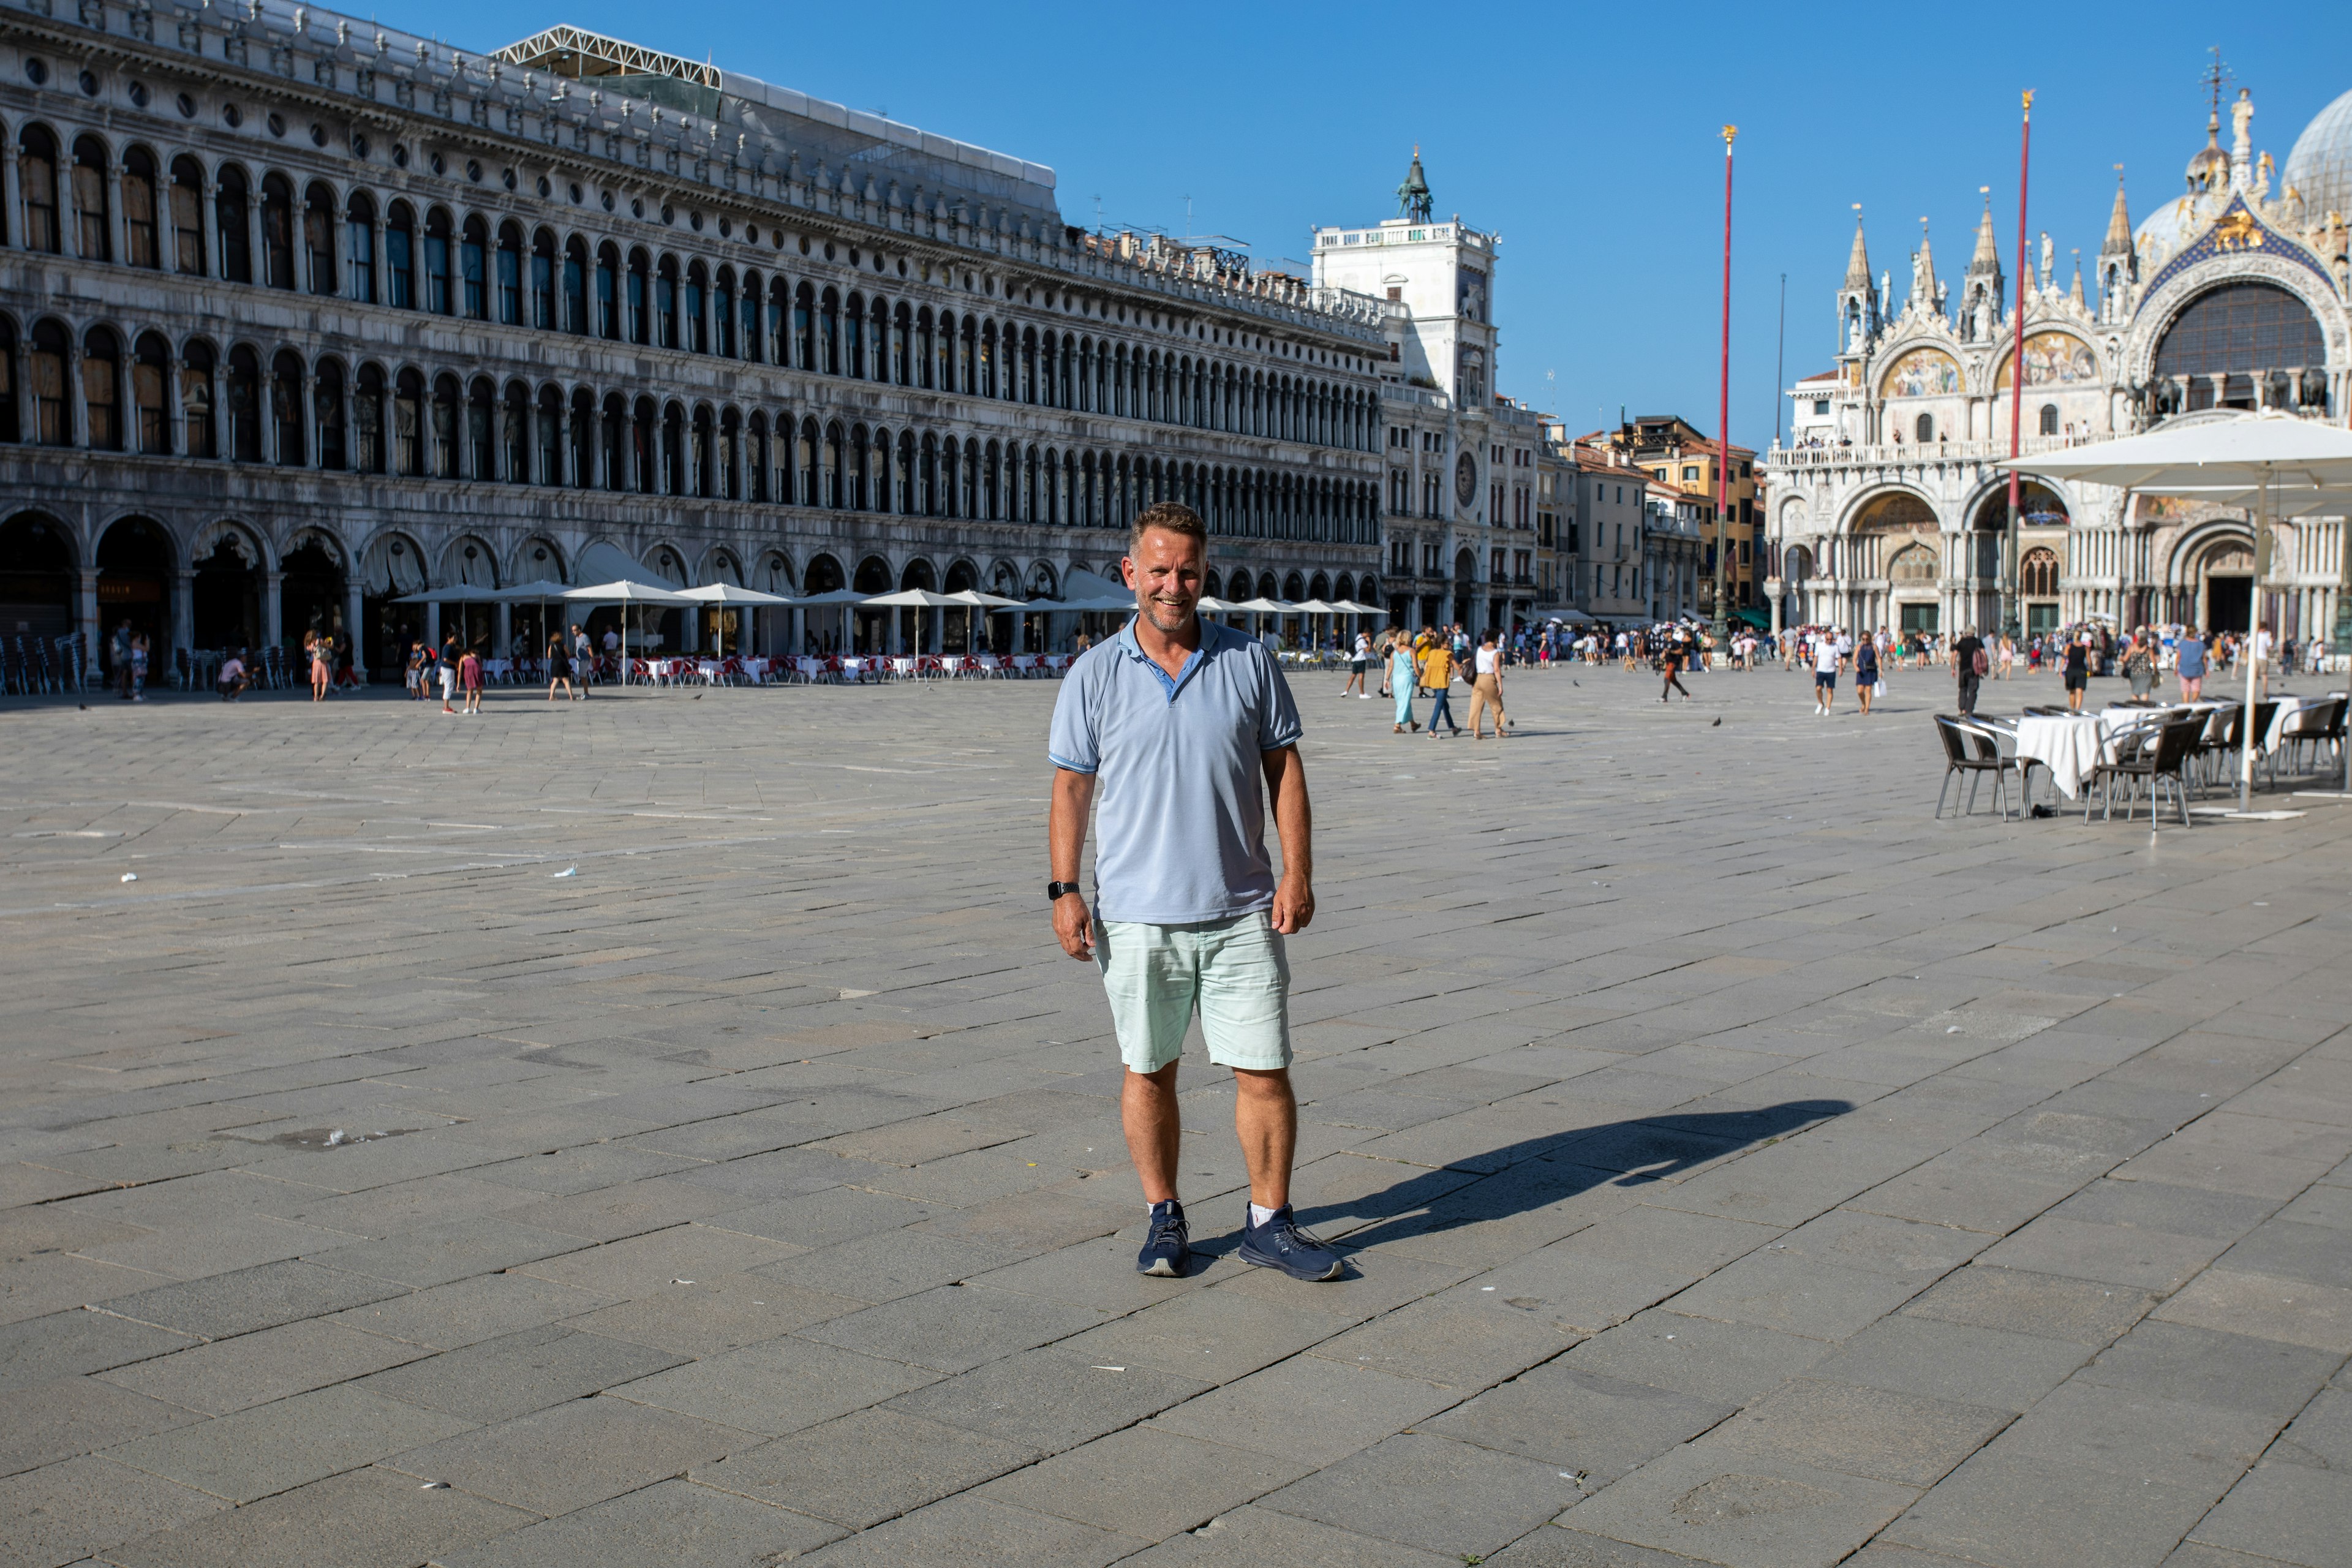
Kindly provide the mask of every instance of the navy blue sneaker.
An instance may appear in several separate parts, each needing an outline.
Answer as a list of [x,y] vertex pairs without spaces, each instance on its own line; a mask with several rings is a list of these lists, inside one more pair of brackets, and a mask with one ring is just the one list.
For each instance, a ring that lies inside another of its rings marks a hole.
[[1286,1204],[1273,1213],[1263,1226],[1251,1226],[1246,1208],[1244,1235],[1237,1255],[1244,1263],[1278,1268],[1297,1279],[1313,1281],[1338,1279],[1346,1268],[1339,1255],[1318,1238],[1297,1227],[1291,1206]]
[[1138,1257],[1138,1271],[1148,1276],[1171,1278],[1181,1277],[1189,1254],[1189,1228],[1180,1202],[1170,1200],[1151,1205],[1148,1237]]

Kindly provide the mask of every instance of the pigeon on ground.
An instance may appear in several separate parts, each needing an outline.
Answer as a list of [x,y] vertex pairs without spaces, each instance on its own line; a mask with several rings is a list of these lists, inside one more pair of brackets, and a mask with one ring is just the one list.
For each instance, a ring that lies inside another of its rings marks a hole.
[[1719,716],[1712,721],[1711,727],[1720,727],[1722,721]]

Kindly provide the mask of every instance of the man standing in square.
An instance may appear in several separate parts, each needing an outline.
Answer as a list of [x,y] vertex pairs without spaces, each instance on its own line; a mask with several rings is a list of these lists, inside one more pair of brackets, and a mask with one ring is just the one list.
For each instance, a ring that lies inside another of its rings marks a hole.
[[[1297,1119],[1289,1077],[1288,970],[1283,937],[1306,928],[1313,916],[1309,802],[1297,746],[1302,726],[1276,660],[1242,633],[1202,620],[1196,612],[1206,552],[1206,528],[1191,508],[1163,501],[1137,517],[1122,573],[1138,597],[1138,616],[1073,665],[1056,700],[1048,751],[1055,772],[1048,831],[1055,934],[1070,958],[1094,960],[1102,973],[1124,1066],[1120,1110],[1126,1139],[1150,1209],[1139,1271],[1167,1278],[1183,1274],[1190,1233],[1176,1189],[1181,1123],[1176,1081],[1184,1036],[1197,1005],[1210,1059],[1234,1073],[1236,1126],[1251,1183],[1240,1258],[1310,1281],[1340,1277],[1341,1258],[1294,1223],[1288,1191]],[[1077,882],[1090,809],[1097,813],[1096,911],[1090,911]],[[1269,794],[1282,851],[1278,881],[1265,843],[1264,820]]]

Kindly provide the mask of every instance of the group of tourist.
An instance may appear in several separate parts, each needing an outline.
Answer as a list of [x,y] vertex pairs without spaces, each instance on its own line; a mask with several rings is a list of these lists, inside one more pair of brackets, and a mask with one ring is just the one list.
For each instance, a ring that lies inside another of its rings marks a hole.
[[1485,739],[1486,712],[1493,710],[1496,739],[1511,737],[1500,688],[1507,655],[1497,634],[1490,629],[1473,646],[1467,633],[1459,625],[1447,628],[1425,627],[1416,636],[1396,628],[1383,635],[1376,649],[1369,634],[1360,634],[1345,697],[1360,685],[1367,666],[1377,658],[1382,675],[1381,695],[1395,699],[1392,734],[1421,732],[1423,727],[1415,715],[1414,701],[1423,694],[1431,698],[1426,735],[1437,740],[1443,723],[1449,737],[1461,733],[1449,704],[1452,688],[1456,679],[1471,688],[1470,713],[1473,740]]

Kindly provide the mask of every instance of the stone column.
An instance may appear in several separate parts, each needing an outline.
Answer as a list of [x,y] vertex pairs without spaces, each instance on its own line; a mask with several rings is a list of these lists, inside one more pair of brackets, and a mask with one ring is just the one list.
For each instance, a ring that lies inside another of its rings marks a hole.
[[282,593],[283,573],[272,569],[264,574],[264,601],[262,606],[263,641],[266,646],[280,646],[283,641],[282,611]]
[[494,645],[491,651],[493,657],[505,658],[511,656],[512,642],[511,605],[502,602],[496,606],[494,624]]
[[170,642],[173,647],[194,649],[193,599],[194,572],[182,568],[174,573],[172,586]]
[[83,565],[78,572],[76,607],[76,630],[83,640],[86,666],[93,679],[102,679],[100,665],[100,654],[105,640],[105,630],[100,621],[98,596],[98,571],[94,565]]
[[369,679],[364,660],[364,632],[362,618],[364,612],[362,584],[356,574],[347,572],[344,630],[350,640],[352,663],[356,678],[363,683]]
[[323,422],[319,416],[316,394],[317,379],[312,369],[306,366],[300,384],[299,418],[306,436],[305,467],[315,469],[323,468],[322,440]]

